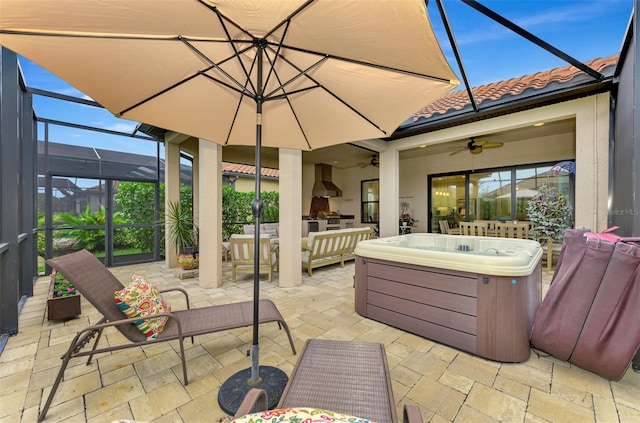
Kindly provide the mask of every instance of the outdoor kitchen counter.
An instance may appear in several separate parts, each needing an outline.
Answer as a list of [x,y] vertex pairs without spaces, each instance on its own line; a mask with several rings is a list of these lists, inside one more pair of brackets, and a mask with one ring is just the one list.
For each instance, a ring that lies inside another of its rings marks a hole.
[[453,236],[433,234],[412,234],[394,237],[361,241],[356,248],[355,289],[355,309],[361,315],[480,356],[502,362],[519,362],[527,360],[530,354],[529,335],[535,314],[541,301],[541,288],[542,278],[540,260],[543,252],[536,241],[481,237]]

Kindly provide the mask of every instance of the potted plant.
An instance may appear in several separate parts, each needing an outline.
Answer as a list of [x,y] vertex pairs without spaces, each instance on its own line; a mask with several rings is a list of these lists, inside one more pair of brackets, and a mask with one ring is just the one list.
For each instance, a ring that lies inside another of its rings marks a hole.
[[81,314],[80,296],[73,285],[67,281],[65,277],[54,269],[51,275],[47,305],[47,316],[48,320],[65,320]]
[[572,209],[565,195],[554,188],[543,186],[538,190],[540,192],[527,204],[527,212],[528,218],[531,222],[533,239],[537,241],[561,242],[565,229],[572,227]]
[[198,269],[198,230],[193,220],[192,213],[190,209],[186,207],[179,201],[173,201],[168,203],[165,217],[167,228],[166,235],[175,248],[178,253],[178,263],[184,269]]
[[403,226],[413,226],[415,221],[414,220],[411,216],[410,214],[406,213],[402,215],[400,219],[400,225]]

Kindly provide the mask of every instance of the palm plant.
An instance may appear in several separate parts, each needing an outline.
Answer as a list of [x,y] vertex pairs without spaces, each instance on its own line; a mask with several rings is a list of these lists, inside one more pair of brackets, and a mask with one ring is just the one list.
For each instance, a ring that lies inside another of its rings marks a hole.
[[[99,205],[98,211],[92,212],[91,208],[91,204],[87,204],[86,209],[80,213],[73,212],[67,213],[60,213],[56,215],[54,220],[60,224],[66,224],[72,227],[63,232],[64,236],[73,240],[75,248],[82,249],[84,248],[92,252],[103,252],[105,249],[105,228],[106,214],[104,205]],[[117,212],[113,214],[113,224],[121,224],[125,222],[120,213]],[[74,227],[85,227],[81,229],[77,229]]]
[[169,240],[175,247],[176,251],[181,252],[187,252],[187,250],[194,250],[198,244],[198,229],[194,222],[192,212],[190,208],[186,207],[179,201],[169,201],[165,213],[166,231],[166,235]]

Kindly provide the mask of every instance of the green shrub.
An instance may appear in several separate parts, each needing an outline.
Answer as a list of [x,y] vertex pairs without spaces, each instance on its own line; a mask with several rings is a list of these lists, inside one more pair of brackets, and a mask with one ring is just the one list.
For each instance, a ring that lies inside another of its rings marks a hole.
[[[223,223],[222,231],[224,240],[228,240],[232,234],[239,234],[243,233],[243,224],[252,224],[254,220],[251,206],[255,196],[255,192],[240,192],[236,191],[230,186],[224,186],[222,192],[223,215],[222,219]],[[261,194],[261,199],[263,203],[263,212],[261,218],[262,222],[279,222],[279,193],[275,191],[263,191]]]

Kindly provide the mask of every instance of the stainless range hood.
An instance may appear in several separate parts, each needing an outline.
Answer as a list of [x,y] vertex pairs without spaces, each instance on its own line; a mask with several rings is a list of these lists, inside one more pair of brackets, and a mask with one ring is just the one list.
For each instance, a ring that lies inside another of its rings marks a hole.
[[342,192],[332,181],[332,166],[325,164],[315,164],[315,180],[312,192],[312,196],[317,197],[338,197],[342,196]]

